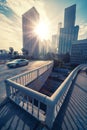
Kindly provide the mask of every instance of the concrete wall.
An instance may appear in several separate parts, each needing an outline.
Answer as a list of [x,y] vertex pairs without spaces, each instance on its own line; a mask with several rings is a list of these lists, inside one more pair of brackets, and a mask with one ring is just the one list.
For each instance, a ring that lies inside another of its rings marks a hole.
[[39,91],[44,84],[47,79],[49,76],[52,70],[52,68],[49,69],[35,80],[27,85],[26,86],[34,90]]

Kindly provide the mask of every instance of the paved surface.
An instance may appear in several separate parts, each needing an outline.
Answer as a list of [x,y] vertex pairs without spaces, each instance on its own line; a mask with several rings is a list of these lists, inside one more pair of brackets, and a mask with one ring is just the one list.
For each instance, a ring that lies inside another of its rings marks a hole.
[[54,123],[53,128],[52,130],[87,130],[87,76],[85,72],[81,72],[77,77],[70,89],[70,90],[62,107]]
[[0,130],[35,130],[33,129],[37,130],[36,129],[39,123],[39,121],[38,121],[33,117],[29,114],[14,103],[8,100],[9,101],[5,102],[5,104],[0,107]]
[[[87,130],[87,76],[85,72],[81,72],[77,77],[74,82],[70,89],[70,90],[60,111],[54,123],[52,130]],[[41,130],[42,127],[39,121],[38,121],[33,117],[31,116],[14,103],[8,100],[4,100],[0,107],[0,130]],[[25,71],[31,67],[33,68],[35,65],[36,67],[41,64],[40,62],[33,62],[29,64],[31,65],[25,67],[7,70],[6,66],[4,66],[5,68],[0,69],[0,72],[3,74],[3,71],[5,74],[3,75],[4,76],[0,75],[0,79],[3,85],[4,79],[13,75],[17,75],[16,74],[21,72],[21,73]],[[3,87],[4,86],[0,84],[0,90],[1,92],[1,87]],[[3,95],[0,91],[0,97]],[[4,72],[4,69],[6,69],[6,71]],[[42,63],[43,64],[43,61]],[[2,81],[1,79],[2,78]]]

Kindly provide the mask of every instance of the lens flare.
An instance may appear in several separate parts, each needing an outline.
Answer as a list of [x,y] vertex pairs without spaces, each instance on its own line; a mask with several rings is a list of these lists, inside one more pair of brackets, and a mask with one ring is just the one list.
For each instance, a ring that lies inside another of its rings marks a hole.
[[35,29],[35,33],[38,35],[41,40],[47,39],[49,34],[49,31],[48,24],[44,23],[45,22],[40,22]]

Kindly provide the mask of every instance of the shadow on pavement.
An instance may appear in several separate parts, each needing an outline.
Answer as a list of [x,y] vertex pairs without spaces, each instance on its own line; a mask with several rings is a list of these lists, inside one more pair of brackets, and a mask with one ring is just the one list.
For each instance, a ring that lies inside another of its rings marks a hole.
[[38,121],[28,113],[22,109],[14,103],[8,99],[5,99],[1,105],[0,106],[0,130],[31,130],[36,129],[34,128],[38,126],[36,125],[40,122]]

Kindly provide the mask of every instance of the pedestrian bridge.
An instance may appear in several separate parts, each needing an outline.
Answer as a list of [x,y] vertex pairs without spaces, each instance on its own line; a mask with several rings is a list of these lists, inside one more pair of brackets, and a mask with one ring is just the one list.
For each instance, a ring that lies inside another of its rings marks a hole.
[[[53,94],[51,97],[50,97],[39,92],[38,93],[38,89],[34,87],[34,89],[25,86],[33,81],[38,80],[40,87],[43,85],[43,81],[45,81],[51,72],[52,71],[53,63],[54,62],[51,62],[41,67],[31,71],[21,74],[6,80],[5,82],[7,95],[10,99],[23,109],[33,116],[42,123],[48,128],[55,130],[61,129],[61,128],[65,130],[66,128],[66,130],[71,128],[69,122],[71,121],[73,117],[72,116],[74,115],[70,114],[70,115],[68,121],[65,123],[69,125],[64,125],[62,122],[63,121],[62,115],[62,109],[64,110],[66,106],[65,104],[64,104],[67,98],[68,95],[69,97],[69,93],[73,84],[76,85],[75,80],[79,73],[79,71],[85,67],[87,67],[87,65],[81,65],[74,69],[64,81],[59,87]],[[77,123],[77,126],[80,124],[81,120],[78,124],[78,122],[75,121],[79,121],[77,119],[81,117],[81,114],[78,114],[78,110],[79,111],[82,109],[84,109],[82,117],[84,116],[84,123],[83,125],[86,127],[83,128],[87,128],[85,122],[87,122],[87,114],[85,116],[85,113],[87,113],[87,104],[87,96],[85,93],[85,98],[82,97],[84,97],[84,93],[82,93],[79,96],[80,93],[78,90],[74,92],[74,95],[75,101],[77,97],[80,96],[81,100],[83,100],[82,107],[78,102],[72,107],[78,107],[78,103],[80,106],[76,112],[74,108],[73,112],[74,114],[77,118],[74,117],[75,120],[73,121]],[[58,125],[58,127],[55,126],[57,125],[56,122],[59,123],[61,118],[61,120],[61,122],[63,125],[63,126]],[[87,94],[87,88],[82,88],[80,91],[85,91]],[[78,127],[75,127],[75,126],[76,125],[72,126],[74,123],[71,126],[76,128],[78,129]],[[66,109],[70,109],[69,107]],[[40,80],[37,79],[39,78]],[[86,85],[85,87],[87,87]],[[63,116],[64,118],[64,114]],[[60,116],[60,118],[58,117]],[[80,128],[82,128],[81,126]],[[85,80],[84,81],[85,83]]]

